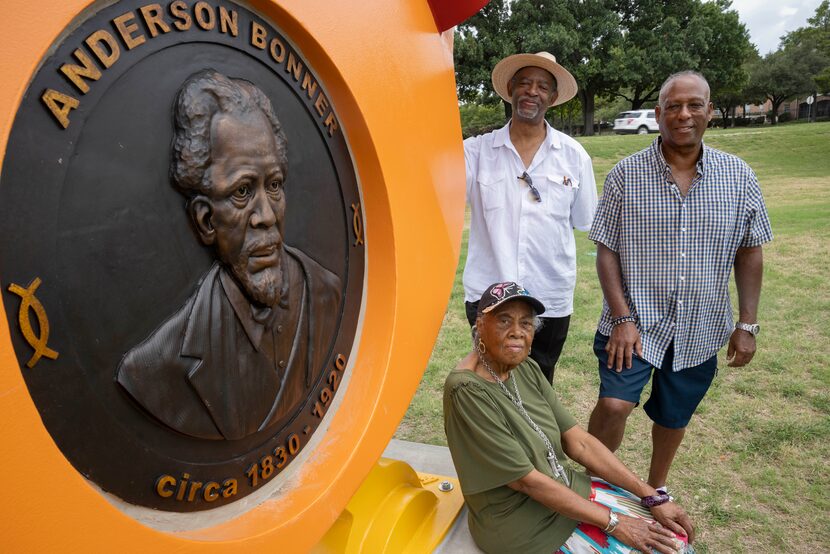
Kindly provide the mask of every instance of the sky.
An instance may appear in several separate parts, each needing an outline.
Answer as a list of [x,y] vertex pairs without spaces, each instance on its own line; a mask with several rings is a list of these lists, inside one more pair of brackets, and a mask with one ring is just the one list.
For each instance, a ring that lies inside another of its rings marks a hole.
[[732,8],[738,12],[741,20],[745,25],[750,34],[750,39],[756,46],[762,56],[778,48],[781,36],[800,27],[806,26],[808,18],[813,16],[821,0],[779,0],[775,2],[769,2],[761,0],[732,0]]

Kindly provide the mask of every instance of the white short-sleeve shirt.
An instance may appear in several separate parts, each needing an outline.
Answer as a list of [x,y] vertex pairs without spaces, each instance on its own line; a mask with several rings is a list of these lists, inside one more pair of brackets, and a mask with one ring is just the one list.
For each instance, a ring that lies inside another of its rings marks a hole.
[[[597,191],[590,157],[579,143],[546,123],[546,137],[527,169],[509,138],[509,123],[505,127],[464,141],[466,168],[467,200],[471,208],[471,222],[467,257],[463,280],[466,301],[477,301],[488,286],[499,281],[515,281],[522,285],[546,306],[544,317],[563,317],[573,313],[573,294],[576,277],[576,251],[573,230],[589,231],[597,203]],[[542,198],[538,203],[526,182],[518,177],[526,171]]]

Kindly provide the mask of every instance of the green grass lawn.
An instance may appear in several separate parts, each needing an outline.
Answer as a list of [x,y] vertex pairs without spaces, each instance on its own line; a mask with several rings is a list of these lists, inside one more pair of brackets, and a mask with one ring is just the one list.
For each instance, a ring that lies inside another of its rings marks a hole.
[[[830,552],[830,351],[830,246],[830,122],[745,129],[711,130],[706,133],[706,144],[743,157],[759,175],[776,239],[764,247],[765,271],[759,318],[762,329],[755,358],[747,368],[727,368],[723,350],[718,375],[692,422],[673,466],[669,484],[679,502],[691,513],[698,531],[697,550],[702,553],[745,552]],[[601,304],[601,292],[594,269],[595,249],[583,233],[577,233],[579,274],[569,338],[556,371],[555,389],[584,428],[596,398],[599,380],[591,345]],[[460,262],[444,322],[419,388],[395,437],[444,446],[441,398],[445,374],[470,350],[469,329],[464,315],[461,279],[468,235],[465,230]],[[598,184],[618,160],[648,145],[655,136],[596,136],[579,140],[592,156]],[[639,408],[631,417],[619,457],[639,475],[647,475],[650,452],[650,422]]]

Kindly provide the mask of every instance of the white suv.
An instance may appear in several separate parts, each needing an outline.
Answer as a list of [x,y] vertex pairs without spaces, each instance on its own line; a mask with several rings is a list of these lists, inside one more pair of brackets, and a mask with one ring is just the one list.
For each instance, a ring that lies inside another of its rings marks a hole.
[[637,134],[646,134],[650,132],[659,132],[659,127],[655,117],[655,111],[652,109],[648,110],[637,110],[619,113],[615,120],[613,130],[618,134],[636,133]]

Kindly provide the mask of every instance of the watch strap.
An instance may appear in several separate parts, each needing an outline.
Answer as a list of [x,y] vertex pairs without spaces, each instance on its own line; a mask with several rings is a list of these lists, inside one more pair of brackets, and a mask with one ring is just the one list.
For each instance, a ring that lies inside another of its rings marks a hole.
[[746,331],[750,333],[754,336],[757,336],[760,331],[760,325],[756,324],[751,324],[738,321],[735,325],[736,329],[740,329]]
[[641,505],[646,508],[650,508],[658,506],[666,503],[672,500],[669,494],[659,494],[658,495],[646,496],[641,498],[640,501]]

